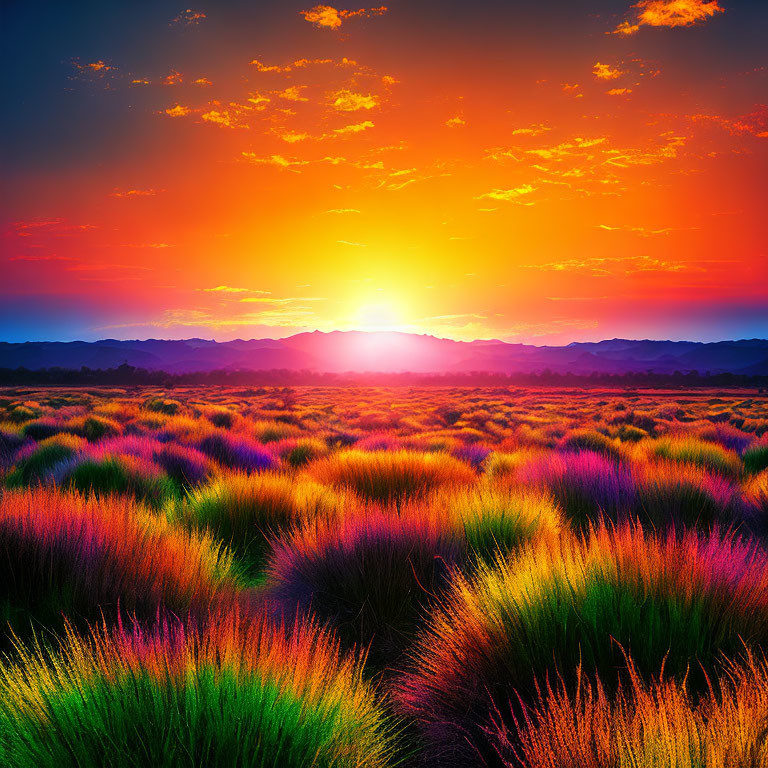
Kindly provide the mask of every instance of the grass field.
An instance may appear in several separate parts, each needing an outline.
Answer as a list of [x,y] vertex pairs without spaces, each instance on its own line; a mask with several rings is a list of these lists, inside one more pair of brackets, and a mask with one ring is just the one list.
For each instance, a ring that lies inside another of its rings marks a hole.
[[0,393],[0,766],[227,766],[581,768],[766,768],[768,757],[768,399],[745,393],[402,388],[8,390]]

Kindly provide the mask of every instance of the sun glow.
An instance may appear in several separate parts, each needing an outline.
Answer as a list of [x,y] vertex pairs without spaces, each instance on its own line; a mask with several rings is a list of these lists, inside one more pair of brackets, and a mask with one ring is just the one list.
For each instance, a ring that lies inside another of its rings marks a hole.
[[402,314],[399,308],[391,301],[377,301],[362,305],[358,310],[355,319],[355,329],[363,331],[387,331],[400,330],[402,326]]

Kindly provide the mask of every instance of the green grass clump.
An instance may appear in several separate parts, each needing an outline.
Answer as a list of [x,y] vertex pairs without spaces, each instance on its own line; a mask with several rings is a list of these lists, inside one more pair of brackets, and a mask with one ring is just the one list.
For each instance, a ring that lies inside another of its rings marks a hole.
[[247,622],[219,615],[202,629],[186,629],[176,624],[151,632],[95,632],[82,640],[70,630],[58,652],[20,648],[18,664],[0,664],[0,759],[6,768],[83,768],[188,767],[289,768],[383,768],[393,765],[394,729],[371,689],[361,678],[354,658],[340,657],[337,646],[324,632],[309,625],[287,632],[262,620]]
[[18,424],[26,422],[36,418],[39,412],[28,407],[19,405],[12,408],[7,415],[8,420],[13,423]]
[[58,435],[41,442],[31,454],[19,460],[6,479],[6,486],[13,488],[19,488],[36,485],[42,483],[50,471],[59,464],[73,457],[77,452],[82,441],[68,435]]
[[607,457],[619,460],[623,457],[622,450],[615,442],[605,435],[595,430],[581,429],[570,431],[560,442],[559,447],[561,450],[572,451],[586,450],[601,454]]
[[493,561],[500,555],[506,555],[523,547],[539,536],[555,535],[563,528],[562,512],[547,494],[490,486],[439,495],[431,502],[439,508],[446,508],[452,521],[449,525],[463,530],[469,560]]
[[230,548],[247,578],[259,582],[270,550],[270,540],[281,531],[308,520],[322,520],[336,515],[338,510],[338,495],[311,482],[298,483],[286,476],[268,474],[250,475],[234,472],[215,479],[192,492],[185,501],[169,509],[169,518],[190,529],[207,530]]
[[144,403],[144,409],[152,412],[165,414],[166,415],[175,415],[181,410],[181,403],[176,400],[160,398],[152,398]]
[[87,459],[75,466],[65,479],[64,485],[85,494],[91,493],[97,496],[126,495],[145,502],[154,508],[160,508],[170,498],[177,494],[177,487],[169,477],[158,470],[147,471],[131,456],[108,456],[102,459]]
[[760,444],[747,449],[742,456],[745,470],[751,474],[757,474],[768,468],[768,444]]
[[691,437],[683,438],[662,438],[655,441],[650,448],[655,456],[680,463],[693,465],[707,471],[716,473],[726,477],[736,478],[741,474],[742,463],[737,454],[717,444],[704,441]]
[[442,487],[471,485],[477,477],[468,465],[446,454],[424,453],[403,450],[395,451],[371,451],[348,450],[331,455],[312,464],[310,471],[314,478],[321,482],[350,490],[371,501],[400,503],[424,496]]
[[454,588],[416,643],[411,669],[402,680],[399,697],[406,713],[420,721],[430,754],[454,754],[467,760],[455,764],[478,765],[469,735],[482,747],[488,722],[498,713],[513,729],[518,698],[527,703],[535,702],[543,685],[560,678],[568,691],[574,690],[580,676],[599,677],[608,692],[615,691],[627,675],[627,654],[632,658],[637,675],[648,682],[663,672],[672,680],[685,681],[694,695],[705,693],[726,655],[733,658],[744,650],[744,643],[765,644],[768,640],[768,558],[755,545],[692,534],[657,539],[636,528],[615,529],[599,528],[585,540],[567,537],[544,540],[517,556],[481,566],[473,577],[457,577]]

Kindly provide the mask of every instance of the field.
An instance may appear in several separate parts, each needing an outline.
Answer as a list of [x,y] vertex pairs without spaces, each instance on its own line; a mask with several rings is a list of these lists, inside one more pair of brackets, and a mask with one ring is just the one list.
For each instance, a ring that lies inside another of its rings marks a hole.
[[401,388],[16,389],[0,393],[0,765],[7,766],[229,766],[581,768],[763,768],[768,765],[768,406],[765,396],[733,392]]

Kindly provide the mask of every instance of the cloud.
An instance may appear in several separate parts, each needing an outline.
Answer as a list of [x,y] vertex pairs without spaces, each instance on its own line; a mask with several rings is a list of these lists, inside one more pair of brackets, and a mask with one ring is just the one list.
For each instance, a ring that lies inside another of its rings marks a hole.
[[689,26],[702,22],[725,10],[717,0],[641,0],[632,7],[636,10],[634,19],[630,21],[624,21],[615,28],[614,33],[623,36],[629,36],[638,32],[641,26],[666,27],[671,28]]
[[256,293],[264,295],[267,295],[271,292],[261,291],[254,291],[250,289],[237,287],[233,287],[225,285],[220,285],[215,287],[202,289],[202,291],[207,292],[231,294],[242,293]]
[[352,134],[359,133],[368,129],[376,127],[372,121],[365,121],[360,123],[347,125],[333,130],[335,134]]
[[592,70],[595,77],[601,80],[612,80],[620,77],[627,72],[621,69],[616,66],[599,62],[596,62]]
[[265,157],[260,157],[254,152],[247,152],[245,151],[240,154],[248,161],[257,165],[271,165],[283,169],[292,169],[297,166],[302,166],[309,165],[311,161],[307,160],[303,160],[296,158],[288,158],[282,155],[276,154]]
[[324,212],[326,213],[337,214],[361,213],[359,209],[351,208],[338,208],[336,209],[330,209]]
[[687,116],[689,120],[698,123],[708,122],[726,130],[732,135],[738,135],[749,134],[759,138],[768,138],[768,105],[757,105],[751,113],[735,117],[730,117],[714,114],[693,114]]
[[168,116],[173,118],[186,116],[190,114],[192,110],[188,107],[177,103],[177,104],[171,107],[164,110],[164,114]]
[[318,302],[327,301],[327,297],[286,297],[282,298],[266,297],[248,297],[238,300],[242,303],[255,303],[268,305],[285,306],[304,303],[302,302]]
[[78,59],[72,59],[71,62],[74,72],[70,79],[84,81],[93,84],[98,84],[110,91],[120,79],[122,75],[118,67],[103,59],[87,62],[82,62]]
[[171,26],[195,26],[199,24],[207,18],[206,14],[200,11],[196,11],[191,9],[185,9],[178,14],[171,22]]
[[512,135],[527,135],[536,136],[551,130],[551,128],[542,124],[538,124],[533,126],[527,127],[517,128],[512,131]]
[[183,74],[175,70],[171,70],[168,74],[162,77],[160,83],[163,85],[178,85],[183,83],[184,79]]
[[157,190],[153,188],[145,189],[132,189],[122,190],[116,187],[109,195],[110,197],[121,198],[130,198],[155,196],[164,190]]
[[612,96],[620,96],[627,95],[633,92],[631,88],[627,88],[614,88],[607,91],[606,90],[606,94]]
[[252,60],[250,64],[256,68],[259,73],[288,73],[298,69],[302,69],[320,65],[331,65],[337,67],[358,67],[359,65],[357,61],[344,57],[340,59],[326,58],[309,59],[305,58],[297,59],[286,65],[272,65],[266,64],[257,59]]
[[354,247],[367,247],[367,244],[351,241],[341,239],[336,241],[337,243]]
[[291,86],[276,94],[278,98],[294,102],[306,102],[310,100],[303,96],[302,92],[307,86]]
[[558,262],[551,262],[540,264],[520,265],[524,268],[548,272],[573,272],[586,274],[594,276],[624,276],[646,272],[679,272],[689,270],[697,271],[696,267],[689,262],[678,261],[674,262],[643,255],[644,256],[612,257],[591,257],[583,259],[571,259]]
[[520,197],[534,192],[535,188],[531,184],[526,184],[519,187],[510,189],[494,189],[490,192],[477,196],[473,199],[490,199],[504,201],[512,201]]
[[45,262],[74,262],[78,260],[73,257],[63,256],[52,254],[50,255],[20,255],[9,257],[7,261],[15,261],[32,263]]
[[466,125],[466,121],[462,117],[457,115],[445,121],[445,125],[449,127],[458,127]]
[[689,231],[699,229],[695,227],[687,227],[683,228],[669,227],[658,229],[650,229],[643,227],[613,226],[601,224],[596,227],[606,231],[618,231],[634,233],[644,237],[648,237],[654,235],[666,235],[675,231]]
[[64,218],[56,218],[54,219],[38,219],[22,220],[14,222],[10,225],[10,232],[20,237],[47,236],[68,236],[97,229],[98,227],[93,224],[74,224],[68,223]]
[[221,110],[215,109],[201,114],[201,120],[208,122],[227,128],[246,128],[250,127],[242,120],[242,109],[233,104],[233,109],[225,109]]
[[336,30],[341,26],[344,21],[354,18],[369,18],[382,15],[387,12],[388,8],[383,6],[368,9],[362,8],[355,10],[351,10],[337,9],[331,6],[325,5],[317,5],[308,10],[300,11],[305,20],[319,28],[323,28]]
[[330,103],[332,107],[338,111],[345,112],[352,112],[364,109],[369,110],[377,106],[377,98],[371,94],[366,95],[354,92],[347,89],[342,89],[333,93],[330,98]]
[[310,134],[303,132],[279,130],[275,133],[279,136],[279,138],[287,143],[292,144],[305,141],[311,138]]
[[93,62],[83,63],[76,59],[72,61],[73,68],[82,73],[95,73],[100,74],[117,71],[117,67],[108,63],[101,59]]

